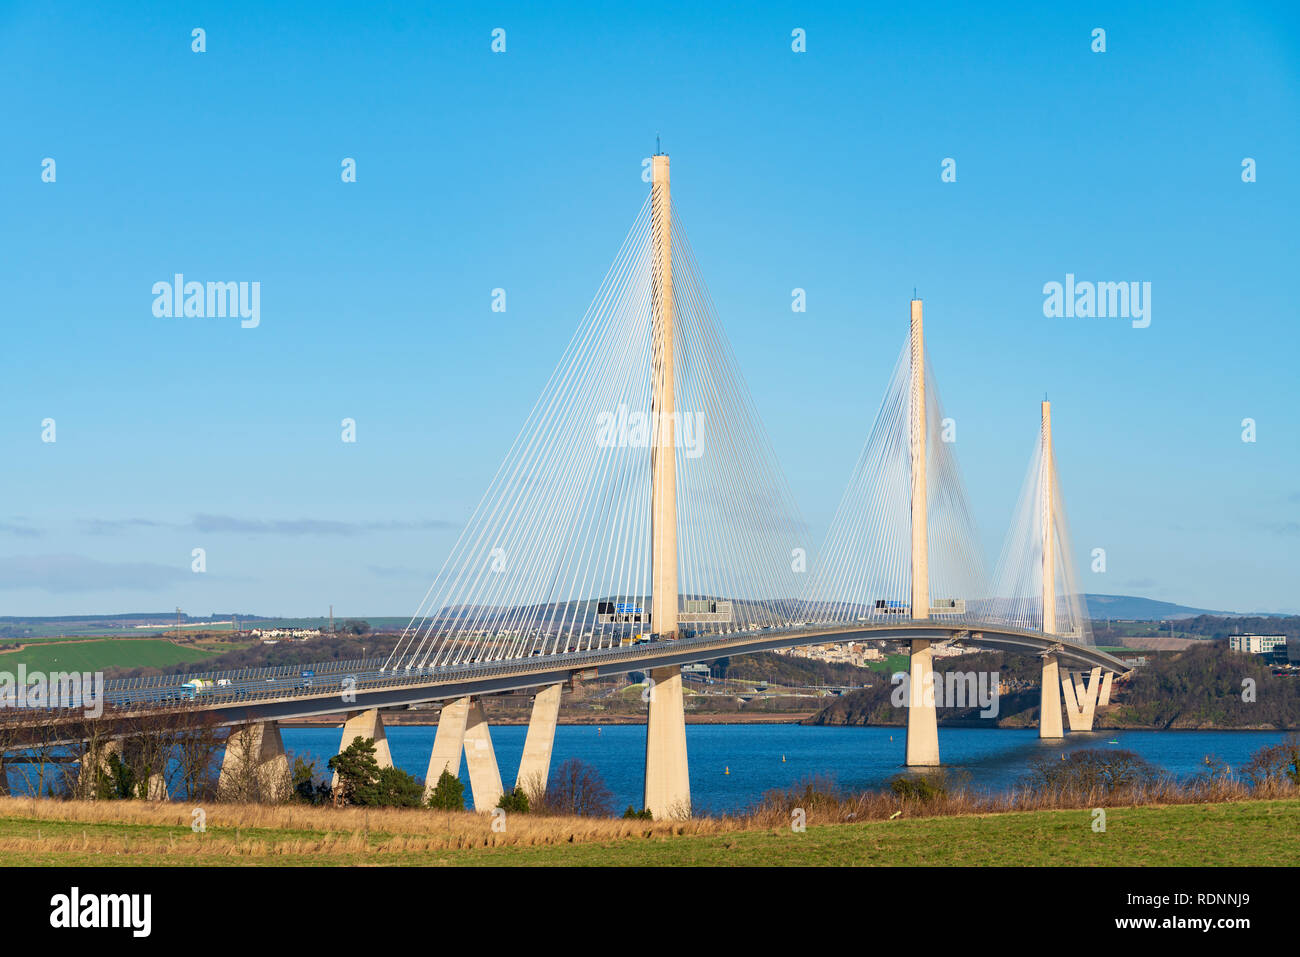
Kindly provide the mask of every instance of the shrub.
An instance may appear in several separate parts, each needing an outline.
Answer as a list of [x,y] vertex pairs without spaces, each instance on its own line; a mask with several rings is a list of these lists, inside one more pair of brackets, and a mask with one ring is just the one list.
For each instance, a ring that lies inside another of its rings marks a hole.
[[1041,758],[1031,763],[1025,783],[1030,789],[1058,793],[1093,794],[1113,795],[1120,792],[1129,792],[1156,785],[1161,779],[1161,772],[1134,752],[1125,750],[1085,749],[1062,755],[1059,759]]
[[451,811],[461,811],[465,810],[463,783],[448,770],[443,770],[427,803],[428,808]]
[[525,814],[529,812],[530,804],[528,796],[522,788],[517,786],[512,790],[503,794],[498,802],[497,807],[502,809],[509,813]]
[[575,758],[571,758],[562,763],[553,774],[537,810],[544,813],[571,816],[608,817],[613,815],[612,794],[594,768]]
[[946,778],[942,774],[914,776],[901,774],[889,780],[890,789],[894,795],[905,800],[909,799],[924,802],[930,802],[947,796],[948,791]]

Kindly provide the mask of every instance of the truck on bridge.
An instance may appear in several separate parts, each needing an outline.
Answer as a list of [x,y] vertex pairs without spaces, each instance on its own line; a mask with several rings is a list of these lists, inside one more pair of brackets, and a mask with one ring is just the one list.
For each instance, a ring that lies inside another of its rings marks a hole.
[[181,697],[188,700],[194,700],[202,695],[210,692],[214,686],[214,682],[210,680],[198,679],[192,679],[184,684],[181,688],[180,693]]

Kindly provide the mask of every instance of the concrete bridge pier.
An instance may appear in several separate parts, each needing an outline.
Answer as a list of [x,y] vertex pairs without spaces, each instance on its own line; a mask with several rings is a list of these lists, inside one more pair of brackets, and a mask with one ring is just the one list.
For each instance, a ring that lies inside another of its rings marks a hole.
[[234,800],[280,800],[287,796],[291,783],[287,756],[285,752],[278,723],[274,720],[254,723],[230,729],[218,779],[218,792]]
[[471,699],[467,696],[444,703],[437,724],[435,738],[425,782],[425,798],[427,802],[444,770],[458,776],[463,748],[465,730]]
[[444,770],[458,776],[462,753],[466,759],[475,811],[488,814],[500,801],[503,790],[487,721],[480,701],[467,696],[447,703],[443,706],[439,719],[425,784],[425,800],[431,796]]
[[680,666],[651,669],[648,707],[644,802],[654,819],[684,819],[690,817],[690,790],[684,718],[684,702]]
[[1040,695],[1040,714],[1039,735],[1040,739],[1061,739],[1064,735],[1061,712],[1061,683],[1058,657],[1054,654],[1043,655]]
[[1113,672],[1106,672],[1103,676],[1097,703],[1098,707],[1108,705],[1112,686]]
[[[375,747],[375,759],[380,768],[389,768],[393,766],[389,745],[386,739],[385,728],[378,709],[371,709],[366,711],[350,713],[344,725],[339,750],[340,754],[356,740],[368,738],[373,739]],[[332,787],[336,789],[339,785],[339,776],[336,771],[332,779]]]
[[1092,730],[1096,708],[1102,683],[1100,667],[1093,667],[1089,675],[1089,679],[1085,685],[1082,673],[1068,673],[1062,677],[1061,682],[1066,704],[1066,712],[1071,732],[1083,732]]
[[[123,742],[118,738],[100,742],[80,758],[80,773],[77,790],[84,800],[97,800],[98,771],[108,771],[110,761],[115,757],[121,755]],[[145,792],[146,800],[159,802],[169,800],[169,795],[165,777],[162,772],[155,772],[149,776]],[[4,774],[2,761],[0,763],[0,777],[6,787],[0,793],[7,793],[7,778]]]
[[937,732],[937,715],[934,688],[933,657],[929,639],[911,639],[909,661],[909,684],[907,706],[906,766],[939,766],[940,760]]
[[464,739],[464,746],[475,810],[480,813],[488,813],[497,806],[503,794],[503,788],[486,717],[481,702],[476,699],[469,710]]
[[545,792],[547,782],[563,686],[557,683],[540,689],[534,697],[523,753],[515,786],[531,796]]

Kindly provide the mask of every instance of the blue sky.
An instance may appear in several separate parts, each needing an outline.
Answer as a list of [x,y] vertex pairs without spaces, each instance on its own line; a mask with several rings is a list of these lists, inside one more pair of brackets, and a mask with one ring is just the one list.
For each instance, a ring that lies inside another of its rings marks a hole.
[[[820,540],[855,461],[904,335],[912,287],[925,299],[928,344],[987,551],[995,557],[1033,447],[1043,392],[1052,397],[1057,454],[1080,565],[1094,546],[1107,549],[1106,574],[1083,573],[1083,588],[1224,609],[1299,611],[1300,503],[1296,275],[1300,189],[1300,25],[1294,5],[1188,5],[1176,13],[1135,5],[838,4],[651,5],[497,4],[489,7],[221,2],[208,4],[0,4],[0,194],[4,367],[0,391],[0,615],[169,610],[398,616],[413,611],[521,425],[644,200],[641,164],[659,132],[673,159],[673,191],[721,318],[814,537]],[[151,286],[179,271],[194,279],[260,281],[262,322],[155,318]],[[1152,283],[1152,323],[1043,317],[1043,286],[1065,278]],[[340,182],[341,158],[357,159],[357,183]],[[507,313],[490,311],[492,288],[508,290]],[[193,547],[207,549],[207,573],[190,572]],[[791,313],[792,288],[807,289],[807,313]],[[342,418],[357,420],[358,442],[340,442]],[[1242,183],[1242,158],[1256,159],[1258,182]],[[957,182],[940,182],[943,158],[956,159]],[[206,53],[191,52],[192,28],[206,29]],[[792,29],[806,29],[807,53],[791,51]],[[495,27],[506,29],[506,53],[489,50]],[[1240,440],[1245,417],[1257,420],[1257,442]],[[44,418],[55,418],[57,442],[40,441]],[[1090,50],[1095,27],[1106,29],[1106,53]],[[43,158],[56,160],[56,182],[41,182]]]

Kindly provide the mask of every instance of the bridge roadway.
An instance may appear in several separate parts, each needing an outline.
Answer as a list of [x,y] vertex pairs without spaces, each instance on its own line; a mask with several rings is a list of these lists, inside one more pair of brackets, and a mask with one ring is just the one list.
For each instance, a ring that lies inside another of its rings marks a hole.
[[[1123,662],[1097,648],[1069,643],[1058,637],[1002,625],[931,621],[814,624],[785,629],[697,637],[502,661],[431,667],[399,667],[385,671],[379,658],[282,667],[235,673],[215,673],[107,682],[105,688],[106,717],[127,718],[169,710],[213,712],[219,724],[236,724],[257,720],[279,720],[407,705],[528,689],[563,682],[575,676],[593,678],[715,659],[728,656],[831,641],[928,639],[935,643],[954,641],[973,646],[1030,654],[1054,651],[1062,662],[1122,674],[1129,669]],[[184,681],[194,678],[214,679],[229,675],[230,683],[200,695],[195,701],[179,700],[178,692]],[[348,677],[355,679],[352,700],[342,698]],[[302,678],[302,671],[315,672],[311,679]]]

